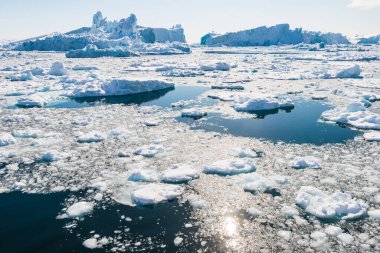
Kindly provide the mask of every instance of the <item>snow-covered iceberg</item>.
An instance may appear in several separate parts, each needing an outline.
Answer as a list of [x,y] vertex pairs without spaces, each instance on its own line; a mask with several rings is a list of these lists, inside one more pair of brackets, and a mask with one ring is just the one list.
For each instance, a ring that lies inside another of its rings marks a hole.
[[380,35],[375,35],[377,36],[373,36],[365,38],[360,38],[360,41],[359,39],[358,44],[380,44]]
[[184,30],[180,25],[176,25],[169,29],[163,28],[148,28],[137,25],[137,18],[133,13],[127,18],[116,21],[109,21],[103,17],[102,12],[97,12],[93,17],[93,23],[91,27],[84,27],[65,33],[56,33],[16,42],[9,44],[8,48],[21,51],[68,51],[67,57],[74,58],[84,58],[108,56],[119,57],[123,57],[141,54],[152,54],[153,51],[156,54],[176,54],[191,53],[190,48],[185,39]]
[[289,24],[279,24],[279,25],[268,27],[264,26],[253,29],[229,33],[221,35],[213,33],[209,33],[201,38],[201,44],[209,46],[223,45],[228,46],[266,46],[283,44],[288,45],[303,43],[312,44],[318,43],[331,44],[350,44],[349,40],[341,34],[333,33],[325,33],[304,31],[300,28],[297,28],[291,31]]

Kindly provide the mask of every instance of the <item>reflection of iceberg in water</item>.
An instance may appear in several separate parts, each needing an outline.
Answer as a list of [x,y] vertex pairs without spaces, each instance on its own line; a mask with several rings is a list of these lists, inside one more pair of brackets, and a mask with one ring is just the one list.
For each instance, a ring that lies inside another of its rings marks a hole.
[[164,89],[155,91],[140,93],[139,94],[127,95],[119,96],[93,97],[73,98],[73,100],[79,103],[86,103],[91,105],[94,104],[140,104],[151,101],[156,100],[162,97],[168,93],[169,92],[175,90],[175,88],[166,88],[168,89]]

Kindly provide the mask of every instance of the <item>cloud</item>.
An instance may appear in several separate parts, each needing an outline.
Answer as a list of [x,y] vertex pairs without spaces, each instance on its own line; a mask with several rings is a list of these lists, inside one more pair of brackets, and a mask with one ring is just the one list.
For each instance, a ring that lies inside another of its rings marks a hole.
[[380,7],[380,0],[351,0],[351,3],[347,6],[353,8],[365,9],[369,9],[377,7]]

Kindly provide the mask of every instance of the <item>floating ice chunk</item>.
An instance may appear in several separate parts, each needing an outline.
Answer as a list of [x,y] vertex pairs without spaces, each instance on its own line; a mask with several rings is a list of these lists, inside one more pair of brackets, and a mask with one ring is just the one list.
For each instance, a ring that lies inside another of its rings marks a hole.
[[368,211],[368,215],[373,218],[379,221],[380,221],[380,209],[375,209],[377,210],[372,210]]
[[140,205],[150,205],[174,199],[181,195],[183,191],[182,187],[178,185],[156,184],[152,183],[152,184],[143,185],[138,187],[132,191],[132,199],[135,204]]
[[311,243],[310,241],[310,246],[314,248],[318,248],[325,247],[328,240],[328,238],[326,234],[322,232],[318,231],[314,231],[310,236],[312,239]]
[[203,117],[207,115],[207,113],[204,109],[200,108],[191,108],[189,109],[185,109],[181,111],[181,113],[182,117],[199,118]]
[[344,69],[340,71],[336,74],[336,78],[359,78],[361,73],[361,70],[359,65],[355,65],[351,67],[350,68]]
[[205,200],[201,199],[198,195],[192,194],[187,196],[187,199],[192,207],[195,209],[206,209],[208,208],[208,204]]
[[260,210],[259,210],[255,208],[249,208],[246,210],[250,217],[255,218],[263,214],[262,213]]
[[317,158],[311,156],[307,156],[305,157],[297,157],[291,162],[289,164],[290,167],[298,169],[303,169],[307,168],[316,169],[320,169],[321,167]]
[[64,152],[60,152],[56,150],[52,150],[45,153],[41,156],[41,160],[45,162],[52,162],[64,159],[68,157],[69,156],[68,154]]
[[63,63],[61,62],[54,62],[51,67],[49,73],[51,75],[57,76],[61,76],[68,75],[68,72],[66,68],[65,68]]
[[190,166],[186,164],[177,164],[179,165],[175,165],[168,169],[163,172],[163,174],[162,178],[164,182],[171,183],[185,183],[199,177],[199,172]]
[[370,131],[372,132],[368,132],[364,133],[363,137],[364,137],[365,140],[370,141],[380,141],[380,131]]
[[89,202],[81,201],[82,202],[78,202],[72,205],[66,210],[65,215],[66,213],[66,218],[79,218],[84,216],[92,212],[94,207],[94,204]]
[[46,105],[47,104],[47,100],[43,97],[39,95],[35,94],[32,94],[32,95],[18,99],[16,105],[20,107],[42,107]]
[[0,132],[0,147],[11,145],[11,144],[15,144],[16,142],[16,140],[11,134],[3,132]]
[[274,189],[271,182],[267,179],[256,174],[248,174],[238,181],[239,184],[243,185],[244,190],[257,193],[261,193]]
[[94,249],[98,247],[97,239],[93,238],[89,238],[91,239],[88,239],[83,242],[83,246],[90,249]]
[[336,237],[344,243],[342,244],[351,244],[354,240],[353,236],[349,235],[351,234],[343,233],[341,233]]
[[131,80],[126,79],[122,80],[113,80],[107,83],[98,85],[94,84],[87,84],[74,90],[70,96],[75,97],[86,97],[109,96],[118,96],[134,94],[166,89],[170,89],[174,88],[174,84],[159,80],[143,80],[145,79],[137,80]]
[[90,185],[90,186],[100,191],[106,191],[108,188],[108,186],[106,182],[97,180]]
[[11,75],[5,76],[12,81],[26,81],[33,80],[33,76],[31,72],[29,71],[26,72],[14,75]]
[[347,124],[360,129],[369,129],[380,130],[380,115],[376,113],[368,111],[361,103],[353,103],[344,108],[337,108],[323,112],[321,118],[325,120],[342,124]]
[[209,64],[201,65],[200,68],[203,71],[212,71],[216,70],[221,71],[229,71],[231,68],[231,64],[230,64],[226,62],[217,62]]
[[231,154],[236,157],[241,158],[255,158],[260,157],[259,153],[254,151],[250,149],[234,148],[231,149]]
[[335,237],[342,233],[343,233],[343,231],[340,227],[334,226],[331,225],[331,226],[326,227],[324,231],[327,235]]
[[33,76],[40,76],[45,75],[44,70],[44,69],[37,67],[30,70],[30,72],[31,72]]
[[281,101],[275,98],[269,97],[256,97],[242,96],[237,99],[236,99],[234,104],[233,106],[235,110],[240,111],[254,111],[273,110],[283,108],[293,108],[294,104],[290,101],[289,100],[285,101]]
[[84,133],[80,134],[77,139],[78,142],[81,143],[87,143],[100,142],[106,139],[107,137],[106,135],[100,132],[94,131],[86,133]]
[[159,176],[157,172],[153,170],[137,169],[135,169],[129,173],[128,179],[129,181],[144,182],[155,182],[159,180]]
[[299,211],[295,208],[291,206],[283,206],[281,209],[281,214],[287,217],[292,217],[299,216]]
[[283,239],[287,241],[289,241],[291,239],[291,235],[292,235],[291,231],[280,230],[277,234]]
[[27,128],[23,130],[16,130],[12,131],[12,135],[17,138],[37,138],[42,136],[43,132],[41,130],[35,129]]
[[135,153],[136,155],[140,155],[145,157],[152,158],[156,156],[158,154],[163,152],[164,150],[164,148],[160,145],[145,145],[136,150]]
[[298,192],[295,200],[296,204],[297,204],[307,212],[319,218],[332,219],[344,219],[342,220],[359,218],[366,214],[368,206],[364,202],[357,200],[352,199],[351,195],[346,193],[338,192],[331,195],[328,195],[316,188],[311,186],[302,186]]
[[203,172],[208,174],[229,175],[236,175],[236,174],[253,172],[256,170],[256,166],[255,166],[253,161],[249,159],[230,159],[226,160],[223,160],[215,162],[210,166],[203,168]]
[[176,237],[174,240],[174,244],[177,248],[183,241],[183,238],[181,237]]

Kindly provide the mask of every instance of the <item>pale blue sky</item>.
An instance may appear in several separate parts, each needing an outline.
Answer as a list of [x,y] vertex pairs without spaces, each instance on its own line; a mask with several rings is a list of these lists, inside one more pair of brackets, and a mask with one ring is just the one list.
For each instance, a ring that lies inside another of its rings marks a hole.
[[119,0],[0,0],[0,39],[22,39],[55,32],[64,32],[84,26],[89,26],[92,20],[92,16],[98,9],[111,20],[127,17],[131,12],[136,14],[140,25],[155,27],[169,27],[175,24],[182,24],[189,42],[198,42],[201,36],[212,30],[221,33],[252,28],[264,25],[272,25],[280,23],[288,23],[293,27],[302,27],[306,30],[341,32],[348,35],[355,35],[380,34],[380,0],[232,0]]

